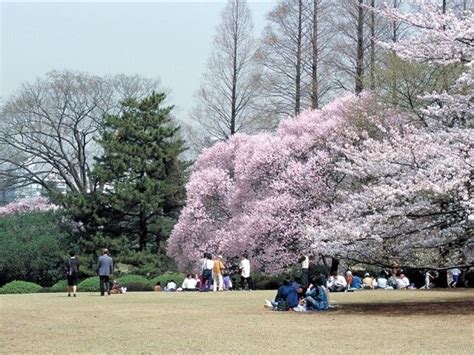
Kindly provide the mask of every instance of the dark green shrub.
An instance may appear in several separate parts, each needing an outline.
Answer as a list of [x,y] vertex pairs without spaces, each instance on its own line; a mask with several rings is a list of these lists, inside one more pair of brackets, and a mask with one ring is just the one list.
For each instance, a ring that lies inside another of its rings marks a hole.
[[141,275],[125,275],[115,280],[119,282],[121,286],[123,286],[127,287],[127,291],[150,291],[153,289],[150,285],[150,283],[148,279]]
[[0,285],[15,280],[21,280],[33,282],[45,286],[50,286],[63,277],[64,262],[67,252],[64,245],[65,235],[60,229],[57,223],[57,215],[54,211],[47,212],[33,212],[9,215],[0,217]]
[[67,290],[67,280],[61,280],[56,283],[50,288],[50,292],[66,292]]
[[78,291],[83,292],[100,292],[99,276],[94,276],[96,277],[91,277],[84,280],[78,284],[77,289]]
[[157,282],[161,282],[160,283],[163,290],[166,286],[167,282],[174,280],[178,288],[181,287],[182,283],[184,280],[185,276],[184,274],[178,273],[167,272],[162,275],[154,277],[153,279],[149,280],[149,284],[152,289],[153,289]]
[[13,281],[6,284],[1,288],[0,289],[0,294],[17,294],[34,293],[38,293],[43,288],[39,285],[31,282],[23,281]]

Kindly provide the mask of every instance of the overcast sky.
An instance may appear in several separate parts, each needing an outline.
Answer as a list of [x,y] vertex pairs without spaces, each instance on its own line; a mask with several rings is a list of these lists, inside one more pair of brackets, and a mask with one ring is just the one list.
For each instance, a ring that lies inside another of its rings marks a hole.
[[[0,22],[1,26],[0,49],[0,97],[5,99],[24,82],[32,81],[50,71],[66,69],[86,72],[99,75],[120,73],[141,75],[152,78],[159,78],[164,88],[171,89],[170,103],[177,105],[175,113],[180,119],[185,119],[193,101],[193,95],[199,86],[210,50],[215,29],[220,20],[220,12],[227,2],[223,0],[205,1],[190,1],[106,2],[44,2],[34,1],[24,2],[0,0]],[[266,13],[274,6],[276,1],[249,1],[257,36],[264,27]]]

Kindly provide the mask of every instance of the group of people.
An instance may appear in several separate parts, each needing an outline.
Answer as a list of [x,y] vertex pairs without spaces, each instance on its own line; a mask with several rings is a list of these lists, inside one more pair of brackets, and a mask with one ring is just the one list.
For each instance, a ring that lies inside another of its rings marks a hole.
[[[274,301],[268,301],[266,305],[274,309],[293,309],[297,307],[307,309],[325,310],[328,306],[328,292],[348,292],[364,289],[407,289],[416,288],[410,282],[402,270],[383,271],[378,277],[373,277],[367,272],[362,276],[355,275],[349,269],[343,277],[334,271],[327,280],[324,275],[316,274],[316,265],[312,256],[301,255],[299,262],[301,266],[301,278],[300,282],[285,280],[278,290]],[[180,288],[174,280],[169,280],[163,290],[160,283],[155,284],[155,291],[220,291],[233,290],[236,279],[231,276],[240,275],[240,289],[254,290],[254,285],[251,276],[250,262],[246,254],[242,255],[238,265],[227,264],[220,255],[212,259],[211,253],[205,253],[200,261],[200,274],[187,274]],[[110,278],[113,273],[114,267],[113,260],[109,253],[108,249],[103,249],[98,261],[96,270],[99,277],[100,296],[109,295],[113,293],[125,293],[127,289],[115,281],[111,282]],[[65,267],[68,289],[68,297],[76,297],[80,263],[74,252],[70,252],[70,256]],[[461,269],[453,268],[447,272],[450,278],[449,287],[455,288],[460,281]],[[429,289],[433,287],[434,274],[426,270],[425,277],[425,285],[420,289]]]
[[328,288],[331,292],[354,291],[362,289],[404,289],[415,288],[413,286],[403,272],[397,272],[390,276],[385,273],[381,273],[379,277],[374,277],[366,272],[362,278],[354,274],[349,270],[346,273],[345,277],[337,275],[337,273],[332,274],[328,281]]
[[250,262],[246,254],[242,255],[238,267],[233,266],[224,262],[223,257],[219,255],[213,259],[211,253],[204,253],[203,257],[200,261],[200,274],[198,282],[198,289],[203,292],[212,290],[213,292],[220,291],[230,290],[234,289],[235,277],[233,282],[232,276],[236,274],[240,274],[240,283],[241,289],[246,289],[251,290],[255,288],[251,277],[251,271]]
[[[108,295],[112,293],[125,293],[127,289],[115,281],[111,281],[110,277],[113,273],[114,266],[112,257],[109,254],[108,249],[103,249],[101,255],[98,260],[96,271],[99,279],[100,292],[101,296]],[[67,281],[67,285],[68,297],[76,297],[77,286],[79,277],[80,268],[80,264],[79,260],[76,256],[74,251],[69,252],[69,258],[65,266],[65,270]]]
[[196,274],[188,273],[179,288],[174,280],[167,281],[164,287],[158,281],[155,286],[155,291],[159,292],[162,291],[172,292],[177,291],[199,291],[203,292],[210,291],[229,291],[234,289],[234,285],[236,281],[235,275],[240,275],[240,288],[250,290],[254,289],[254,287],[250,272],[250,262],[246,254],[242,256],[238,266],[234,266],[226,263],[220,254],[213,259],[211,253],[205,253],[199,263],[200,274]]
[[329,302],[328,291],[326,287],[326,282],[324,277],[314,278],[306,287],[302,282],[301,284],[296,280],[284,280],[282,285],[278,289],[277,293],[273,301],[265,300],[265,307],[278,311],[294,311],[298,312],[321,311],[326,311],[329,307]]
[[178,287],[174,279],[167,281],[165,287],[162,287],[161,282],[157,282],[154,288],[155,292],[159,292],[164,291],[168,292],[183,291],[199,291],[199,280],[198,275],[188,274],[182,283],[181,287]]

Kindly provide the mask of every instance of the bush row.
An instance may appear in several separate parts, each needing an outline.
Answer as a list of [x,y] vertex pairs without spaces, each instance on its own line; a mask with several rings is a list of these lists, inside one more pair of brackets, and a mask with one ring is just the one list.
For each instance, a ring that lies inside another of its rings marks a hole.
[[[163,288],[169,280],[174,280],[178,286],[182,283],[185,275],[173,273],[165,273],[164,275],[158,276],[152,279],[148,279],[144,276],[140,275],[125,275],[116,279],[121,285],[127,287],[128,291],[152,291],[159,281]],[[65,292],[67,288],[67,280],[61,280],[49,288],[44,288],[35,283],[24,281],[13,281],[6,284],[0,288],[0,294],[18,294],[27,293],[50,292]],[[78,285],[77,290],[80,292],[99,292],[99,276],[85,278]]]

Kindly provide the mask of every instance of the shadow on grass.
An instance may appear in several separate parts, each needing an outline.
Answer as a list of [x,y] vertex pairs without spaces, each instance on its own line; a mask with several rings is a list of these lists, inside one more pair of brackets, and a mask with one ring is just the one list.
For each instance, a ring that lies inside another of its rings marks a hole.
[[379,316],[381,315],[386,316],[429,315],[463,315],[474,314],[474,300],[457,300],[455,301],[421,302],[380,303],[374,303],[346,304],[342,304],[330,309],[329,312],[335,314],[359,314]]

